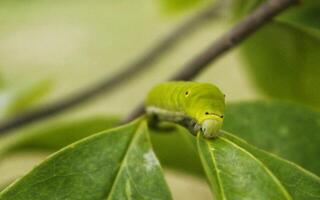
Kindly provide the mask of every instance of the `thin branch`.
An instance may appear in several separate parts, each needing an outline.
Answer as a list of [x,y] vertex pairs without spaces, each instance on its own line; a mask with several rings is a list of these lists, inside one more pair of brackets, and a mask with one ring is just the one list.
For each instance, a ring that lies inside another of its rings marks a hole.
[[6,121],[0,122],[0,133],[3,133],[12,129],[20,127],[52,116],[72,108],[90,100],[102,94],[110,93],[112,89],[114,89],[118,86],[144,70],[151,67],[153,62],[171,48],[179,41],[188,34],[195,30],[197,26],[202,25],[205,21],[218,15],[221,9],[222,4],[218,4],[212,5],[202,10],[180,26],[167,36],[160,41],[145,54],[138,58],[127,66],[121,68],[125,69],[111,78],[107,78],[96,84],[86,89],[85,90],[42,107],[36,108],[28,112],[20,114],[20,115]]
[[[298,2],[298,0],[269,0],[260,6],[244,19],[238,23],[230,30],[224,34],[214,42],[206,49],[198,55],[184,65],[180,71],[172,76],[169,80],[190,80],[195,77],[211,63],[228,51],[257,31],[258,29],[262,27],[269,22],[272,18],[288,8]],[[144,113],[144,107],[141,103],[128,117],[123,120],[123,123],[129,122]]]

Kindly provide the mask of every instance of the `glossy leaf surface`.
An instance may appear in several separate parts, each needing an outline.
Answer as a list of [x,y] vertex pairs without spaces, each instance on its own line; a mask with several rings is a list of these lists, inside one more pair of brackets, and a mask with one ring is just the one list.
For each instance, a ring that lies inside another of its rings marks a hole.
[[16,200],[21,199],[26,200],[49,199],[85,199],[89,200],[112,199],[172,199],[165,182],[163,176],[159,163],[154,154],[149,142],[147,126],[144,121],[138,120],[127,125],[97,134],[73,144],[63,149],[50,157],[17,182],[6,189],[0,194],[0,200]]
[[253,147],[239,139],[225,133],[225,135],[215,139],[209,140],[198,137],[198,147],[207,176],[211,184],[212,189],[217,199],[302,199],[318,199],[320,196],[320,178],[306,171],[300,167],[294,164],[262,151]]
[[319,146],[320,140],[320,114],[310,109],[300,105],[294,104],[290,104],[283,102],[253,102],[243,103],[231,104],[227,107],[223,129],[234,134],[239,137],[246,140],[249,143],[257,147],[277,155],[293,162],[319,175],[320,173],[320,159],[319,161],[320,150]]

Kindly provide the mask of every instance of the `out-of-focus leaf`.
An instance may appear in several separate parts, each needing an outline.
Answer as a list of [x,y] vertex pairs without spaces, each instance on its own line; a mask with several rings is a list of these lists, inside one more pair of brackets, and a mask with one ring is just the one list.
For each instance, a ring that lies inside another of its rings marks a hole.
[[89,200],[106,199],[171,199],[171,197],[161,171],[159,163],[152,150],[148,136],[148,130],[145,121],[140,119],[126,125],[94,135],[79,142],[73,144],[63,149],[50,157],[21,179],[0,193],[0,200],[16,200],[21,199],[25,200],[62,199],[78,200],[83,199]]
[[284,13],[278,17],[277,16],[277,20],[285,22],[291,24],[295,25],[303,29],[314,29],[318,31],[318,37],[320,37],[320,1],[310,0],[302,0],[301,3],[294,7],[289,11]]
[[210,0],[159,0],[161,5],[161,6],[165,12],[172,13],[174,13],[189,9],[200,5],[206,2],[210,2]]
[[320,39],[308,33],[287,24],[278,22],[273,22],[263,28],[245,42],[241,49],[241,53],[245,58],[247,68],[256,84],[268,95],[276,98],[293,100],[317,107],[320,107],[320,69],[319,65],[320,61]]
[[236,138],[225,133],[225,135],[212,140],[208,140],[198,137],[198,149],[206,172],[214,193],[217,199],[276,199],[318,199],[320,196],[320,179],[315,175],[310,173],[296,165],[253,147],[246,143]]
[[320,150],[319,146],[320,142],[320,114],[305,107],[294,104],[290,104],[283,102],[251,102],[243,103],[231,104],[227,106],[223,128],[225,130],[229,132],[233,132],[238,136],[244,139],[250,143],[262,149],[275,154],[286,159],[296,163],[309,170],[319,175],[320,173],[320,159],[319,161]]
[[1,90],[0,91],[0,119],[7,117],[12,116],[18,113],[27,109],[28,108],[37,101],[48,93],[52,85],[51,81],[45,80],[43,81],[38,81],[40,82],[26,84],[22,86],[13,88],[8,87]]
[[88,136],[93,134],[113,127],[117,124],[118,120],[116,117],[111,117],[96,116],[83,119],[78,119],[63,121],[57,121],[53,122],[45,123],[30,130],[23,130],[19,132],[11,134],[6,136],[0,137],[0,155],[14,151],[18,151],[26,149],[32,149],[50,150],[52,151],[57,150],[74,142]]
[[198,175],[202,176],[204,174],[203,169],[201,165],[200,159],[196,151],[196,148],[194,148],[189,137],[194,137],[185,129],[176,125],[173,130],[169,131],[162,131],[151,129],[151,133],[150,135],[152,143],[154,147],[155,152],[160,161],[162,165],[178,170],[187,172],[194,175]]
[[[280,15],[271,23],[265,26],[243,43],[240,52],[244,58],[247,69],[253,80],[261,91],[271,97],[279,99],[288,99],[307,104],[316,107],[320,108],[320,78],[320,66],[319,68],[320,58],[320,1],[308,0],[304,0],[299,4]],[[237,15],[243,16],[249,13],[264,0],[242,0],[240,1],[234,1]]]

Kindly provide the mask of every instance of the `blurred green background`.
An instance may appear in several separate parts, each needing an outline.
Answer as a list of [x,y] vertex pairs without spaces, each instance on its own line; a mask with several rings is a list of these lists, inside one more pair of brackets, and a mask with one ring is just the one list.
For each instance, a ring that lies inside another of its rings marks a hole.
[[[187,11],[171,14],[163,11],[163,7],[157,1],[139,0],[132,2],[125,0],[118,1],[112,0],[107,1],[97,0],[88,1],[80,0],[61,1],[35,0],[30,1],[18,0],[2,0],[0,4],[0,75],[4,88],[0,96],[0,107],[5,106],[9,92],[34,84],[42,84],[46,94],[36,105],[52,102],[62,97],[70,95],[104,78],[112,76],[128,63],[141,55],[172,30],[187,19],[195,14],[202,6]],[[209,21],[185,38],[156,62],[153,67],[145,71],[112,92],[55,117],[49,120],[60,120],[85,117],[93,115],[107,115],[124,116],[131,112],[137,104],[143,100],[148,90],[157,83],[163,81],[225,31],[231,26],[224,15],[218,19]],[[227,96],[227,102],[253,100],[266,98],[255,89],[248,74],[242,64],[237,48],[207,68],[196,80],[204,82],[211,82],[217,84]],[[194,197],[198,199],[207,199],[211,196],[208,187],[204,181],[198,178],[168,169],[166,173],[173,194],[176,199],[182,199]],[[11,155],[0,162],[0,183],[5,183],[24,173],[34,165],[47,156],[46,152],[24,152]],[[246,54],[255,54],[254,50]]]

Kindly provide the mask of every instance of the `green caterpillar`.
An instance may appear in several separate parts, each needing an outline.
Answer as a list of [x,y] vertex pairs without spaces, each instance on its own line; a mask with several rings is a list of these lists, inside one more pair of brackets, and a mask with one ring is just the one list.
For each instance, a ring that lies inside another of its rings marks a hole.
[[148,94],[145,102],[146,106],[146,112],[148,117],[168,121],[172,121],[184,125],[194,134],[200,131],[203,133],[204,137],[209,138],[216,137],[218,134],[223,122],[225,105],[225,96],[215,85],[207,83],[202,83],[182,81],[178,81],[176,82],[168,82],[157,85]]

